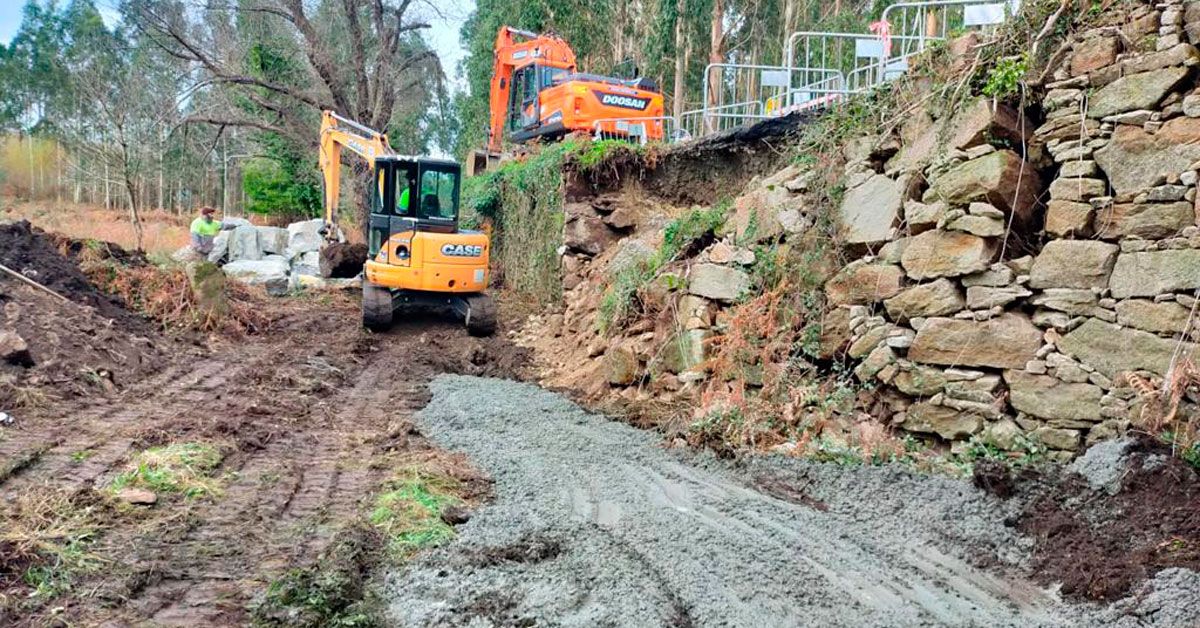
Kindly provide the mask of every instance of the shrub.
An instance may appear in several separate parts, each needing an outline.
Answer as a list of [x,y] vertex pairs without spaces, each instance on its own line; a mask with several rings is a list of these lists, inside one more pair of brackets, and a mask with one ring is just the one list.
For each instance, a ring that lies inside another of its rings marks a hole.
[[657,277],[664,266],[681,257],[686,257],[694,243],[712,236],[722,228],[732,205],[731,201],[725,200],[710,208],[697,208],[672,221],[665,227],[661,246],[649,257],[628,265],[615,275],[603,296],[599,307],[597,319],[600,331],[605,334],[616,325],[628,319],[638,311],[637,297],[640,290]]

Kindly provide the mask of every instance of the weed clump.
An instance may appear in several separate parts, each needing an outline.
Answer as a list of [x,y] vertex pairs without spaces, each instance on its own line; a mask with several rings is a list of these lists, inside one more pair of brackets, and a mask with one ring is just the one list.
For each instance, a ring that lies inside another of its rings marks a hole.
[[401,560],[409,558],[418,551],[441,544],[454,537],[454,529],[442,520],[442,514],[448,507],[462,505],[462,500],[458,496],[460,489],[458,482],[450,477],[410,468],[389,484],[376,499],[368,518],[369,522],[383,534],[390,555]]
[[211,476],[223,459],[223,454],[217,446],[203,443],[179,443],[148,449],[135,455],[125,471],[114,478],[109,487],[114,493],[125,488],[143,488],[159,493],[180,494],[186,497],[219,496],[221,482]]
[[[89,549],[101,530],[103,502],[70,495],[65,490],[35,489],[19,495],[0,511],[0,515],[7,524],[0,531],[0,618],[7,612],[19,612],[24,599],[31,603],[52,598],[70,590],[80,575],[96,571],[104,562]],[[27,589],[18,595],[7,595],[23,587]]]
[[378,619],[378,601],[370,592],[367,585],[368,574],[381,545],[379,532],[367,526],[359,525],[341,532],[331,546],[323,551],[313,566],[290,570],[272,582],[261,597],[252,605],[254,624],[264,626],[365,628],[382,624]]

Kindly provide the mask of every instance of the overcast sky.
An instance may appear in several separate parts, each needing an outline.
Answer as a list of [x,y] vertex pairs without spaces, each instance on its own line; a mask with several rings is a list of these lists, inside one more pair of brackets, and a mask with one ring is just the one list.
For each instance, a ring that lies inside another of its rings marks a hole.
[[[424,33],[440,56],[447,75],[454,86],[462,85],[457,76],[457,64],[462,59],[464,52],[459,42],[458,34],[462,24],[474,7],[476,0],[432,0],[432,4],[437,5],[442,16],[429,15],[429,20],[433,27]],[[20,0],[0,0],[0,42],[9,43],[19,28],[24,2]],[[96,5],[110,23],[117,19],[116,0],[96,0]]]

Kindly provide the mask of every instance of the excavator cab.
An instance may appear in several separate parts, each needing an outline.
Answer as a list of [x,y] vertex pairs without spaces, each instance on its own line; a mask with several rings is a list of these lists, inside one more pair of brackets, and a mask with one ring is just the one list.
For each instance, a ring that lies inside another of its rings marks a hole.
[[418,309],[449,309],[463,316],[471,333],[489,334],[495,325],[494,305],[483,292],[488,280],[488,236],[480,232],[460,229],[458,224],[460,199],[461,169],[459,163],[423,157],[385,156],[375,159],[374,175],[375,185],[371,186],[370,213],[367,229],[368,257],[365,270],[364,299],[364,324],[375,329],[390,326],[394,311]]
[[540,95],[544,91],[561,83],[563,79],[571,74],[570,67],[558,67],[541,63],[535,63],[519,68],[513,72],[508,108],[507,131],[514,138],[527,138],[552,131],[538,131],[542,121]]
[[376,159],[374,173],[376,185],[372,187],[368,204],[370,211],[367,238],[369,256],[374,259],[391,236],[401,232],[422,231],[441,233],[456,233],[458,229],[458,215],[461,173],[458,163],[426,158],[388,156]]

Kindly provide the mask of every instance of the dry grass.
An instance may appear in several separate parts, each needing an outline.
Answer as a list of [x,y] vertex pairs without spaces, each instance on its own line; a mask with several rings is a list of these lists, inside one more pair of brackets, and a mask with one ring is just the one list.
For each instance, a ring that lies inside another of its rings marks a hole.
[[52,597],[69,589],[78,574],[96,570],[102,565],[101,559],[89,551],[90,545],[101,530],[102,512],[105,508],[104,502],[82,500],[65,491],[46,488],[36,488],[18,495],[0,511],[0,516],[6,523],[0,530],[0,609],[22,601],[17,597],[4,595],[23,588],[32,589],[22,597]]
[[1132,422],[1139,427],[1169,443],[1172,447],[1173,453],[1196,466],[1200,466],[1200,416],[1195,412],[1181,412],[1185,396],[1200,394],[1200,369],[1190,357],[1180,361],[1170,373],[1166,382],[1144,378],[1134,373],[1125,373],[1125,380],[1137,392],[1142,404]]
[[109,259],[88,259],[86,253],[79,258],[80,267],[92,283],[105,293],[118,297],[130,307],[160,323],[165,330],[219,331],[226,333],[257,333],[266,329],[270,321],[249,288],[236,282],[226,282],[225,295],[228,307],[224,310],[200,307],[185,270],[179,267],[139,266],[126,266]]
[[[136,240],[132,224],[127,213],[93,206],[69,204],[58,205],[51,201],[4,203],[3,217],[15,220],[25,219],[35,226],[76,239],[92,239],[112,242],[130,250],[136,248]],[[179,216],[167,212],[147,211],[141,214],[143,226],[143,249],[148,253],[169,254],[189,243],[188,230],[192,215]]]
[[38,387],[20,385],[14,382],[0,381],[0,408],[23,410],[32,410],[44,407],[52,400],[51,395]]

